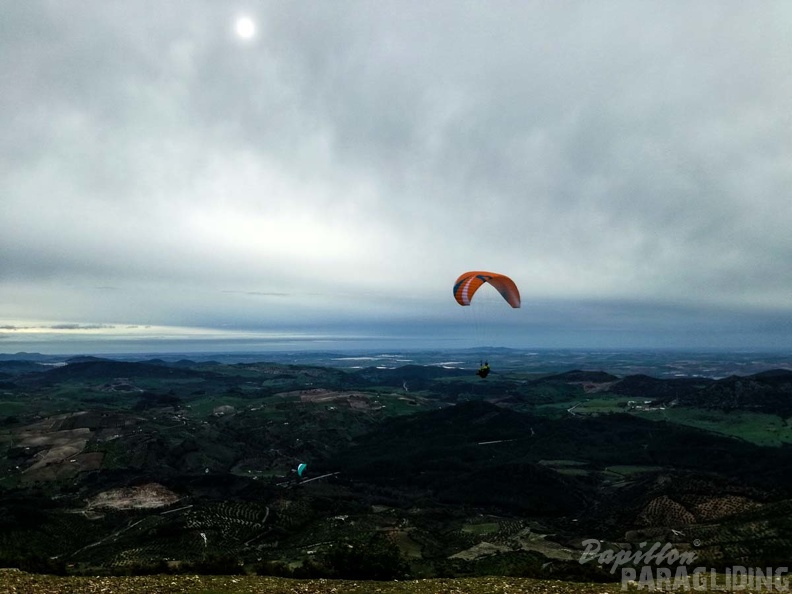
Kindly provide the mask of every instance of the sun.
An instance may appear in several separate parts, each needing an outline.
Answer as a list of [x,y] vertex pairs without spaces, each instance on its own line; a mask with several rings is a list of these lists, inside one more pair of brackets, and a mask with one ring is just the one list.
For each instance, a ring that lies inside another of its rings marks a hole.
[[240,17],[236,20],[235,27],[236,34],[242,39],[250,39],[256,34],[256,26],[253,20],[248,17]]

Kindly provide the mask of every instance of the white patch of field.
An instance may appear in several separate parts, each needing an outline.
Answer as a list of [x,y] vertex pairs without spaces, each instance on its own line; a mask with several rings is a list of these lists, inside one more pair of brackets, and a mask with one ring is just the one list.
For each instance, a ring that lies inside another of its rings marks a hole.
[[468,549],[459,552],[449,557],[451,559],[461,559],[467,561],[471,561],[488,556],[512,551],[512,547],[508,546],[486,542],[481,542]]
[[91,434],[91,430],[87,428],[79,428],[70,430],[52,431],[44,433],[40,431],[24,431],[17,434],[18,444],[19,447],[55,447],[64,446],[77,441],[87,441]]
[[158,483],[151,483],[145,485],[114,489],[102,492],[87,501],[87,510],[102,509],[126,510],[133,509],[152,509],[171,505],[181,499],[178,495]]

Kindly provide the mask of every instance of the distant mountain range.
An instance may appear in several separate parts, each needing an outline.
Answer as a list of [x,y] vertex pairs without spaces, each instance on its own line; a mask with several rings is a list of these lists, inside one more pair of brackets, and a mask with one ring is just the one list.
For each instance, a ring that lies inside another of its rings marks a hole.
[[[600,370],[622,377],[642,374],[664,379],[692,377],[723,378],[733,375],[745,376],[771,369],[792,369],[792,356],[787,352],[745,352],[670,350],[644,351],[640,350],[618,351],[605,351],[570,349],[510,349],[485,347],[476,349],[422,350],[383,352],[313,351],[205,353],[177,353],[110,355],[97,355],[108,359],[135,362],[158,360],[171,363],[181,360],[196,363],[255,363],[265,360],[275,363],[313,365],[348,369],[370,367],[394,368],[409,364],[476,369],[482,359],[488,359],[498,371],[511,370],[545,374],[560,373],[575,369]],[[22,360],[59,363],[81,358],[72,356],[31,353],[0,354],[0,360]]]

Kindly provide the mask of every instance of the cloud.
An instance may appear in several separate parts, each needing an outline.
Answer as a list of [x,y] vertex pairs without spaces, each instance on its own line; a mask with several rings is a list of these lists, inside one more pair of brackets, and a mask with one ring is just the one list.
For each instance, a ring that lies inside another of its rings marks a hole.
[[23,332],[49,330],[66,331],[103,330],[115,328],[111,325],[99,324],[58,323],[60,324],[34,326],[0,325],[0,330],[5,330],[15,332]]
[[289,297],[293,295],[286,293],[273,292],[251,291],[237,291],[227,290],[223,293],[231,294],[235,294],[255,296],[268,297]]
[[90,1],[75,7],[42,2],[9,3],[0,30],[0,67],[10,75],[0,83],[0,192],[4,196],[0,232],[0,305],[10,321],[63,320],[65,324],[264,327],[363,320],[404,324],[431,315],[444,317],[452,280],[463,270],[482,268],[508,273],[519,282],[526,303],[613,303],[599,311],[616,324],[621,309],[666,312],[645,318],[648,326],[709,309],[751,313],[761,334],[764,316],[789,314],[792,207],[785,196],[792,180],[792,137],[787,133],[792,92],[788,63],[789,3],[769,2],[762,9],[707,0],[680,7],[659,2],[505,3],[496,11],[473,4],[393,2],[303,6],[277,3],[248,6],[258,36],[243,44],[232,31],[239,7],[203,1],[157,5],[157,20],[146,2],[129,6]]
[[98,330],[111,329],[115,327],[111,325],[95,324],[56,324],[45,328],[53,330],[77,330],[81,331],[86,330]]

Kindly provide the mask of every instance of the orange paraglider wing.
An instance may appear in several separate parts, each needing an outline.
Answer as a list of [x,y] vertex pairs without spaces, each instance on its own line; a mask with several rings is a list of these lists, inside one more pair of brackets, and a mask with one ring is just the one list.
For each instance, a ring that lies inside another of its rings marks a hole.
[[469,306],[473,297],[476,292],[484,283],[488,283],[495,287],[512,308],[519,308],[521,303],[519,291],[513,280],[507,276],[502,274],[483,271],[471,271],[463,274],[456,280],[453,291],[456,301],[463,306]]

